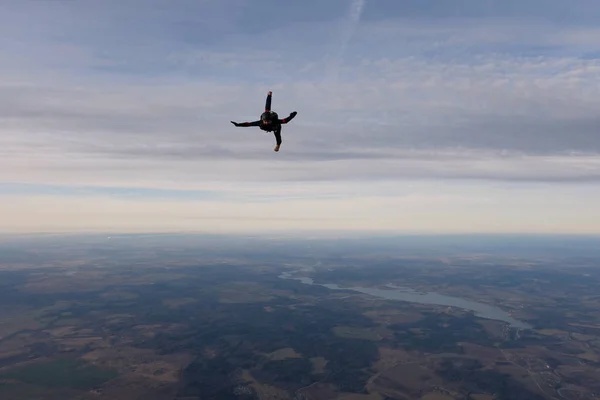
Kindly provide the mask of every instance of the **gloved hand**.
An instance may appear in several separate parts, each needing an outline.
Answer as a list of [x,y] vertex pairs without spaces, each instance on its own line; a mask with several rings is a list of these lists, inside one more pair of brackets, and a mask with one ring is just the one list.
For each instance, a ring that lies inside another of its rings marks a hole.
[[298,112],[294,111],[290,114],[291,118],[293,118],[298,114],[296,113]]
[[237,127],[239,127],[240,124],[233,121],[229,121]]

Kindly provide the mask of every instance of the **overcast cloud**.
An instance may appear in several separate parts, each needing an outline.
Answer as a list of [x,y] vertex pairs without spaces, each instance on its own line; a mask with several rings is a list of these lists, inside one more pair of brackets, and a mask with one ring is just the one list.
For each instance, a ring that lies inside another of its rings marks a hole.
[[[214,196],[236,193],[231,207],[242,207],[245,201],[283,201],[301,194],[307,208],[324,196],[349,198],[359,193],[388,199],[391,193],[381,188],[423,181],[422,190],[448,185],[482,185],[470,195],[483,198],[492,185],[523,184],[528,196],[539,196],[539,188],[552,183],[556,194],[568,189],[575,198],[600,182],[600,16],[600,2],[588,0],[475,1],[317,0],[284,3],[273,0],[188,0],[70,1],[8,1],[0,3],[0,206],[18,196],[48,196],[47,185],[57,188],[52,196],[68,196],[67,188],[143,188],[161,191],[209,190]],[[280,153],[273,152],[274,136],[254,128],[236,128],[228,122],[258,120],[268,90],[273,90],[273,108],[283,117],[296,110],[299,116],[283,128],[283,143]],[[573,217],[600,230],[600,219],[591,202]],[[158,192],[146,192],[136,203],[156,198]],[[122,196],[122,192],[94,192],[94,196]],[[18,214],[29,215],[32,207],[21,204]],[[231,209],[232,220],[240,217]]]

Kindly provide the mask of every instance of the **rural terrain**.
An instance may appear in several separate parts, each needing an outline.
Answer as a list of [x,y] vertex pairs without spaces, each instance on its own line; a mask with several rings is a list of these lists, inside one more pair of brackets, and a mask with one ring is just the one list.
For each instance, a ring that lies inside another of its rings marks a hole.
[[[0,398],[4,400],[133,399],[179,400],[232,399],[380,400],[389,399],[454,400],[576,400],[600,398],[600,257],[512,255],[480,252],[438,254],[434,251],[415,254],[403,249],[336,252],[289,242],[199,238],[116,238],[76,237],[0,239]],[[467,310],[450,306],[391,300],[356,292],[353,287],[383,288],[390,284],[467,299],[501,308],[516,319],[530,325],[529,329],[515,328],[502,321],[479,317]],[[314,285],[280,277],[283,271],[314,279]],[[349,290],[331,290],[318,284],[333,284]]]

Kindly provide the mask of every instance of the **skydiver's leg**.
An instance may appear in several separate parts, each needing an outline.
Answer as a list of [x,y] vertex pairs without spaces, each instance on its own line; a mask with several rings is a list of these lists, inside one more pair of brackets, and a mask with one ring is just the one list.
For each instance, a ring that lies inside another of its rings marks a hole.
[[272,93],[273,92],[269,91],[266,99],[265,110],[267,112],[271,111],[271,107]]
[[281,135],[281,125],[279,125],[274,131],[274,135],[276,139],[276,145],[274,149],[274,151],[279,151],[280,146],[282,142]]

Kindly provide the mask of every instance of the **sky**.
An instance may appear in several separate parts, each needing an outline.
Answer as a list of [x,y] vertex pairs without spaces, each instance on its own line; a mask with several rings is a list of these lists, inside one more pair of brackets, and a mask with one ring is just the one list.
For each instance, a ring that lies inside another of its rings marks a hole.
[[[57,232],[331,232],[335,231],[441,233],[495,232],[536,233],[600,233],[600,22],[600,3],[596,0],[309,0],[289,2],[270,0],[79,0],[3,1],[0,5],[0,233]],[[254,121],[261,115],[268,90],[273,90],[273,108],[282,118],[297,110],[297,118],[283,127],[281,151],[274,152],[274,135],[255,128],[234,127],[230,122]]]

